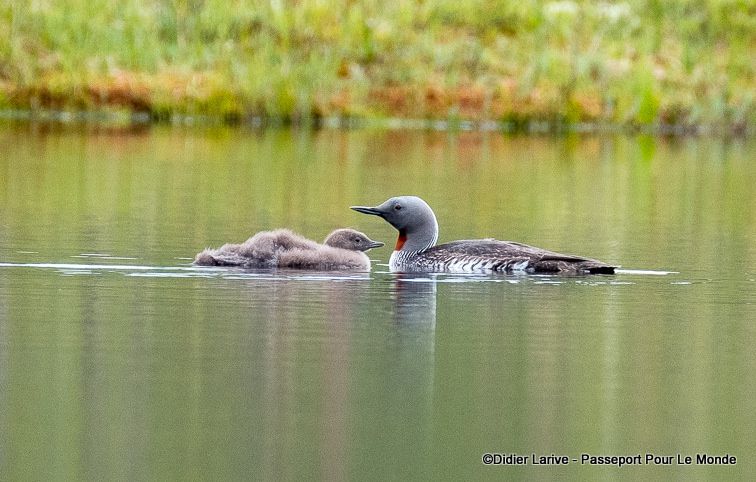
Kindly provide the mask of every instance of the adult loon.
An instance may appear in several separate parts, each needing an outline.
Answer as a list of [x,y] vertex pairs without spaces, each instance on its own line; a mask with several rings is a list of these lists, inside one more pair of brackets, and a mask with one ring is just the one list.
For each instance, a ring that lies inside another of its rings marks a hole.
[[361,232],[350,229],[336,229],[325,239],[324,244],[319,244],[287,229],[277,229],[279,230],[259,232],[241,244],[226,244],[216,250],[208,248],[197,254],[193,264],[201,266],[235,266],[245,268],[283,268],[321,270],[349,270],[370,271],[370,261],[364,251],[382,246],[381,242],[374,241]]
[[361,213],[380,216],[400,232],[388,266],[393,271],[456,272],[510,272],[584,274],[613,274],[616,267],[593,259],[562,254],[515,242],[491,239],[463,240],[437,245],[438,225],[434,212],[424,200],[415,196],[392,197],[377,207],[354,206],[350,208]]

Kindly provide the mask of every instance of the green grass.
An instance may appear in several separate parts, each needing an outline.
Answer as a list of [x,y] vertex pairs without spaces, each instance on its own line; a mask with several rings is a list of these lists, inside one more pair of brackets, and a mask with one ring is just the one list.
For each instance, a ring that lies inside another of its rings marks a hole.
[[375,0],[228,1],[220,0],[169,1],[147,0],[18,0],[0,6],[0,42],[0,109],[97,111],[114,109],[150,113],[155,119],[201,114],[232,120],[255,116],[297,121],[324,116],[496,120],[518,125],[532,121],[650,126],[665,125],[745,128],[753,123],[756,91],[753,54],[756,49],[756,4],[749,0],[629,0],[625,2],[440,0],[387,2]]

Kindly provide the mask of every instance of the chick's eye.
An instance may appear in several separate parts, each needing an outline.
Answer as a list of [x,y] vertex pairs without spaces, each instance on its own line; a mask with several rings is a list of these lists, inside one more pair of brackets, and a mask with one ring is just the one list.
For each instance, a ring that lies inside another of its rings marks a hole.
[[397,210],[397,211],[402,209],[402,206],[401,205],[397,205],[393,208],[396,210]]
[[355,238],[355,242],[358,243],[362,242],[361,241],[361,239],[357,238]]

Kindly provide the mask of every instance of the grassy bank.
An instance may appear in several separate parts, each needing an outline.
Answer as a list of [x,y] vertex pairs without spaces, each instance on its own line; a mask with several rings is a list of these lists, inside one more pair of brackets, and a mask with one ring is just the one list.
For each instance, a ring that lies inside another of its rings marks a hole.
[[118,110],[149,113],[156,120],[176,114],[204,114],[233,120],[256,116],[294,120],[325,116],[368,118],[383,117],[494,120],[517,124],[538,121],[652,126],[660,124],[742,129],[753,123],[756,105],[753,53],[756,49],[756,5],[749,0],[629,0],[621,2],[438,0],[397,2],[332,0],[271,1],[231,0],[160,1],[156,0],[20,0],[0,5],[0,42],[0,109]]

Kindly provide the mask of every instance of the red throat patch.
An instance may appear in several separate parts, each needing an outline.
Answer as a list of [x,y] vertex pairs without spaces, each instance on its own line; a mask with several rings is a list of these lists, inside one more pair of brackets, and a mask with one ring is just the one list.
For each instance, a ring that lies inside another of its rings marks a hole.
[[406,241],[406,235],[402,232],[400,232],[397,241],[395,248],[395,251],[399,251],[402,248]]

